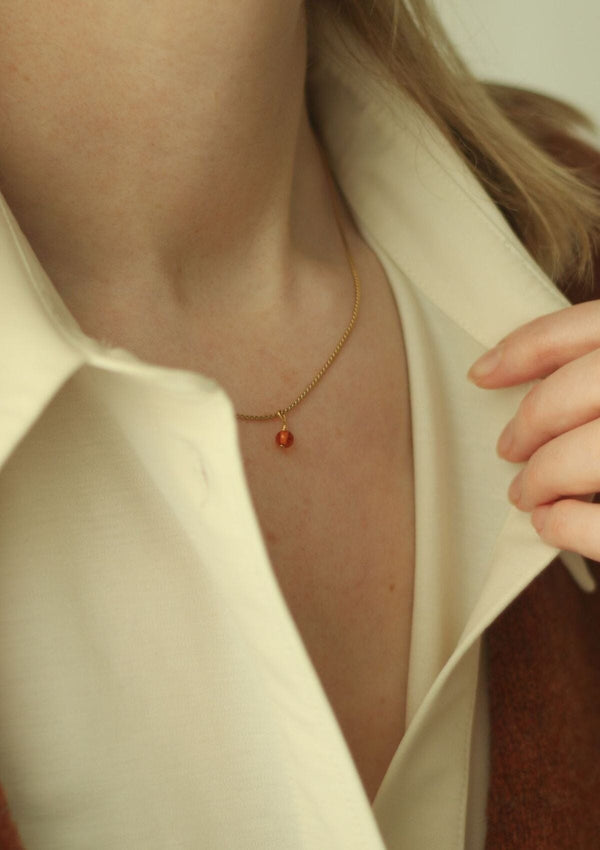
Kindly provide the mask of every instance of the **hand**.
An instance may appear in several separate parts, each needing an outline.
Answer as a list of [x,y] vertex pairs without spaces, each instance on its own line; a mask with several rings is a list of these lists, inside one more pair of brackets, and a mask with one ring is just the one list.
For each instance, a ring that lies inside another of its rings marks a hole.
[[521,326],[475,363],[469,372],[469,378],[481,388],[492,389],[511,386],[539,379],[522,400],[516,414],[503,431],[497,445],[498,454],[510,462],[527,462],[509,487],[509,498],[519,509],[532,513],[532,523],[542,538],[552,546],[600,561],[600,505],[589,502],[600,489],[600,301],[593,301],[569,307]]

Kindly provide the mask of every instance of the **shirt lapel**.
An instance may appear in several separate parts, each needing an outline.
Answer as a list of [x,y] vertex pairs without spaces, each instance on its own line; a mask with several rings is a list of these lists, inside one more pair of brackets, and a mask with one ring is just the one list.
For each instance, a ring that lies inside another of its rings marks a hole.
[[[454,358],[454,371],[465,375],[473,359],[520,325],[540,316],[569,306],[569,301],[537,266],[471,172],[421,110],[398,91],[390,91],[333,51],[313,68],[314,102],[319,127],[337,178],[364,235],[379,252],[398,300],[403,298],[396,280],[399,275],[409,280],[420,295],[463,332],[465,346],[449,344],[448,357]],[[527,515],[511,507],[504,496],[504,517],[485,571],[487,577],[469,611],[465,611],[462,626],[462,640],[471,641],[554,557],[558,551],[540,541]],[[493,419],[502,425],[513,416],[518,403],[532,385],[489,393],[473,388],[467,417],[479,406],[495,407]],[[497,477],[503,488],[518,468],[497,459]],[[427,378],[434,382],[433,395],[441,389],[435,368],[430,368]],[[493,454],[497,432],[486,435]],[[413,415],[413,431],[426,425]],[[428,366],[419,364],[420,376],[425,374]],[[405,334],[412,333],[404,316]]]
[[[505,491],[518,468],[496,457],[494,446],[501,429],[514,414],[529,385],[488,393],[469,384],[465,375],[473,360],[521,324],[570,305],[567,300],[533,261],[490,198],[440,132],[409,99],[366,72],[370,59],[363,53],[363,64],[344,61],[343,51],[326,48],[313,64],[310,81],[313,113],[333,169],[363,235],[381,259],[400,308],[409,366],[415,470],[417,562],[407,709],[408,727],[373,807],[386,840],[397,849],[421,846],[464,847],[464,820],[457,822],[456,811],[466,811],[471,733],[483,631],[554,558],[558,551],[540,541],[527,515],[510,506]],[[572,555],[569,564],[583,586],[591,586],[583,558]]]

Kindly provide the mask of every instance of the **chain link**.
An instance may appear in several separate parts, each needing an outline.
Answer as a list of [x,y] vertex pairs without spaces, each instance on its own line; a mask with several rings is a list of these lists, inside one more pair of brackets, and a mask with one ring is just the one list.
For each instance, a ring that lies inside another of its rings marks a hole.
[[350,250],[337,207],[333,179],[327,167],[328,182],[331,194],[332,204],[337,226],[343,242],[348,263],[352,273],[355,291],[355,299],[350,321],[332,353],[321,368],[305,388],[290,404],[271,413],[261,414],[236,414],[237,419],[243,421],[267,421],[283,417],[303,400],[317,384],[329,368],[343,347],[355,325],[358,315],[361,296],[361,288],[359,276]]

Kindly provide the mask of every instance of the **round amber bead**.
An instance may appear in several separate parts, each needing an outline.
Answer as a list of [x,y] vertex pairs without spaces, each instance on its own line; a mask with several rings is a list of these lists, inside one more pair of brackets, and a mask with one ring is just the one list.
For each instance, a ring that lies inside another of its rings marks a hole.
[[283,448],[288,448],[292,446],[294,441],[294,436],[290,431],[286,429],[279,432],[276,436],[276,441],[277,445]]

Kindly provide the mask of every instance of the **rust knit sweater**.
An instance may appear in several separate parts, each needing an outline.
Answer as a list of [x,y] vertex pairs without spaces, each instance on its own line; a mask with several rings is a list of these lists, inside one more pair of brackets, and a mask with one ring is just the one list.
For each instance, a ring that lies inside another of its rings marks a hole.
[[[491,751],[491,777],[487,813],[488,829],[486,850],[598,850],[600,846],[600,591],[589,594],[581,590],[557,558],[490,627],[487,634],[490,679]],[[600,586],[600,568],[594,570]]]

